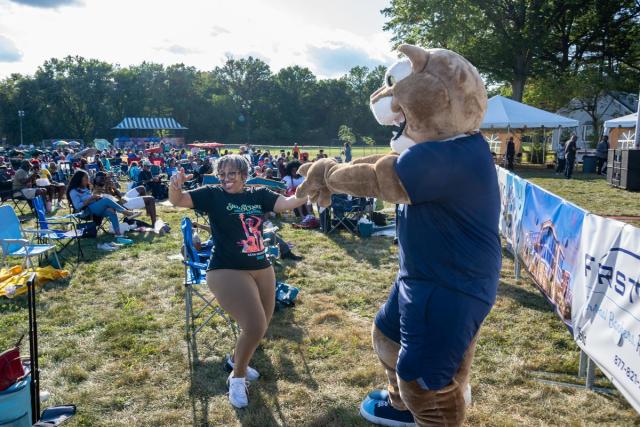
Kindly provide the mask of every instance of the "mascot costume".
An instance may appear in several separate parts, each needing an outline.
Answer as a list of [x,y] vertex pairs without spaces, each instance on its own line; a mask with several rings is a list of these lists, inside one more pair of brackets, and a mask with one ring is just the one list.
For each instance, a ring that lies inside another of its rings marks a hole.
[[501,265],[501,246],[498,233],[500,201],[494,162],[487,143],[479,132],[487,102],[486,90],[477,69],[460,55],[445,49],[426,49],[404,44],[399,49],[406,56],[388,69],[383,86],[371,95],[371,109],[379,124],[401,126],[391,142],[392,154],[363,157],[345,165],[326,159],[303,165],[299,172],[307,178],[297,190],[298,197],[309,196],[322,207],[330,205],[330,195],[336,193],[373,197],[400,205],[398,211],[399,271],[388,298],[377,314],[372,331],[373,347],[386,371],[388,382],[387,390],[372,391],[362,402],[360,410],[363,417],[376,424],[391,426],[462,425],[466,405],[470,400],[469,375],[479,328],[494,304]]

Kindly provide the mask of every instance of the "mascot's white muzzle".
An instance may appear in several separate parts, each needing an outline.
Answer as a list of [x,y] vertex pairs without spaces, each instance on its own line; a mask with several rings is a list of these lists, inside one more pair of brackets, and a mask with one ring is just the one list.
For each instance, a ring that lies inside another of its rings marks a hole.
[[401,111],[397,113],[393,111],[391,107],[392,103],[392,96],[386,96],[379,99],[374,103],[370,103],[370,107],[373,114],[378,123],[382,125],[400,125],[404,120],[404,116]]

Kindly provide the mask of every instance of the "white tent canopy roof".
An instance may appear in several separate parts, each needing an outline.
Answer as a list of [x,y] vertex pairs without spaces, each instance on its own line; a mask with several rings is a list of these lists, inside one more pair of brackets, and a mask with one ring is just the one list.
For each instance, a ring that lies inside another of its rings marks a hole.
[[633,113],[628,115],[608,120],[604,122],[604,127],[608,129],[621,127],[626,128],[635,128],[636,124],[637,117],[637,113]]
[[579,121],[542,110],[513,100],[499,95],[488,99],[488,107],[480,129],[488,129],[495,128],[499,129],[508,128],[542,128],[575,127],[579,126]]

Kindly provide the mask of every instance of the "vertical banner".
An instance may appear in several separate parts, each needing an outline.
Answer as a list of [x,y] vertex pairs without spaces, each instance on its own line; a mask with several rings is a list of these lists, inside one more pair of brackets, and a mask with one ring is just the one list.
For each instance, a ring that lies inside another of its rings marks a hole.
[[504,238],[507,244],[507,248],[515,255],[518,242],[518,232],[520,225],[525,199],[525,193],[526,181],[502,168],[498,167],[498,179],[501,197],[501,211],[499,225],[501,234]]
[[525,188],[524,206],[518,234],[521,240],[517,244],[517,252],[525,267],[533,277],[535,283],[547,298],[555,307],[558,314],[567,326],[571,327],[572,292],[576,276],[583,221],[586,214],[583,210],[546,191],[535,185],[528,183]]
[[587,215],[583,227],[583,236],[578,267],[579,273],[574,291],[574,309],[573,316],[574,338],[578,344],[596,363],[636,410],[640,412],[640,229],[627,224],[593,215]]

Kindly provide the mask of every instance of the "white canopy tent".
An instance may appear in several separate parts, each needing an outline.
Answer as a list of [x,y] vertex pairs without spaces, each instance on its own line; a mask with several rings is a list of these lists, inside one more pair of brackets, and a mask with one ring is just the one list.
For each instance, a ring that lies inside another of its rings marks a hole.
[[628,115],[608,120],[604,122],[604,128],[608,130],[612,128],[635,128],[638,115],[637,113],[633,113]]
[[[552,148],[557,147],[560,138],[561,128],[574,128],[579,126],[579,121],[530,106],[499,95],[496,95],[488,100],[487,110],[481,126],[481,130],[494,130],[506,129],[509,133],[514,129],[542,129],[544,130],[549,129],[553,131],[552,138]],[[543,158],[546,158],[546,144],[543,144]]]
[[579,121],[542,110],[513,100],[499,95],[488,99],[488,107],[483,121],[481,125],[481,129],[534,128],[544,128],[575,127],[579,126]]

